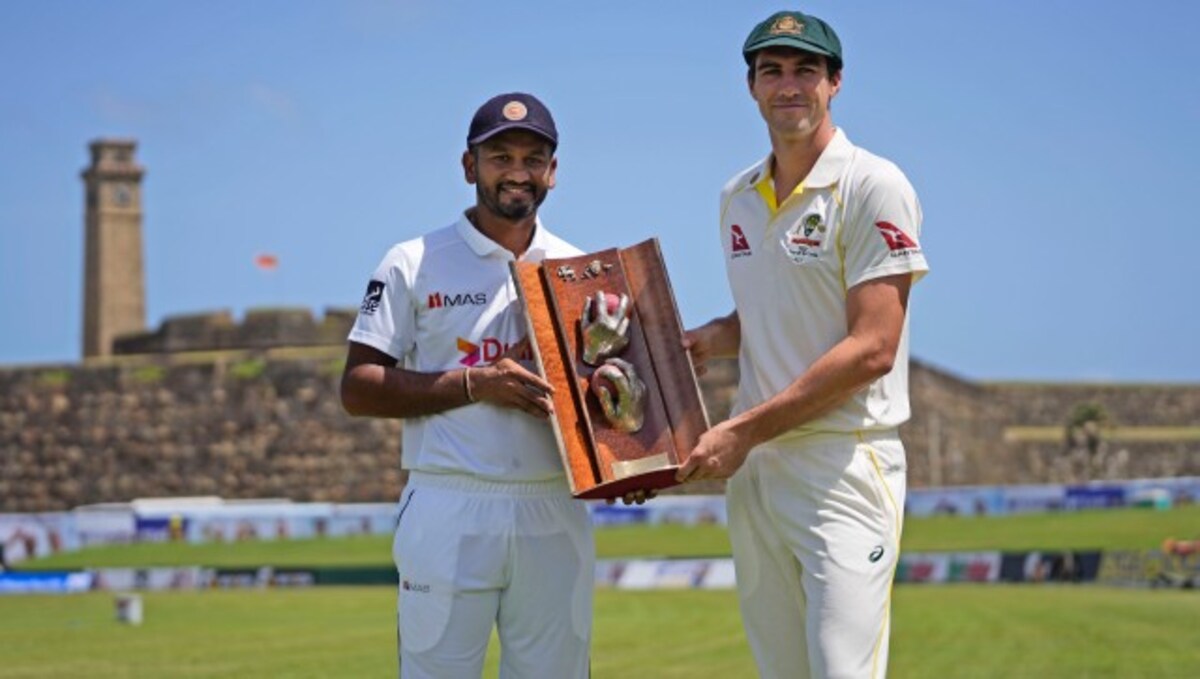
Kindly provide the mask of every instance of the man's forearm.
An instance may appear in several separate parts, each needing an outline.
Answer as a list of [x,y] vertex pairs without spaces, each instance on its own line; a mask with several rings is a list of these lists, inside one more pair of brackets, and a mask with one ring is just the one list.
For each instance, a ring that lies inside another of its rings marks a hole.
[[388,367],[376,364],[363,364],[354,367],[345,374],[341,386],[343,406],[351,415],[390,418],[408,418],[430,415],[466,405],[471,402],[467,396],[467,386],[464,382],[466,368],[433,373],[416,372],[396,367]]
[[773,439],[834,409],[876,379],[890,371],[895,354],[880,344],[849,335],[833,347],[788,387],[765,402],[731,419],[726,425],[752,447]]

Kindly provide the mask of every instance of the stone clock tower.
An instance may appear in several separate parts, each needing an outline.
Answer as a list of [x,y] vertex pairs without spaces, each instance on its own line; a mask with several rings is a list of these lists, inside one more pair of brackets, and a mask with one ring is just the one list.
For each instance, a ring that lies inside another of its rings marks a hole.
[[83,358],[112,355],[113,338],[126,334],[145,330],[145,305],[142,233],[142,212],[141,181],[145,170],[134,161],[135,140],[101,139],[90,143],[91,165],[82,172],[85,189],[85,252]]

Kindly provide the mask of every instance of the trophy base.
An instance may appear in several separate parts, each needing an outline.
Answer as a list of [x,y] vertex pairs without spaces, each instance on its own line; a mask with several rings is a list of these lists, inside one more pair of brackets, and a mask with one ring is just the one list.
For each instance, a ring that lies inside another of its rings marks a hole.
[[628,494],[640,491],[660,490],[679,485],[675,478],[679,465],[672,465],[657,470],[600,483],[589,488],[573,492],[573,498],[589,500],[598,500],[619,499]]

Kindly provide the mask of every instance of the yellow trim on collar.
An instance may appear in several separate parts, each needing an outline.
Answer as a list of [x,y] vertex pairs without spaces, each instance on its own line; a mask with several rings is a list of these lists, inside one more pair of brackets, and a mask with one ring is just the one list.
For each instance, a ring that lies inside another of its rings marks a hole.
[[762,178],[753,186],[763,199],[767,206],[773,218],[785,202],[793,196],[799,195],[803,193],[805,189],[805,182],[803,181],[797,185],[790,195],[783,201],[778,201],[775,190],[773,180],[773,174],[771,170],[771,161],[768,160],[764,169]]

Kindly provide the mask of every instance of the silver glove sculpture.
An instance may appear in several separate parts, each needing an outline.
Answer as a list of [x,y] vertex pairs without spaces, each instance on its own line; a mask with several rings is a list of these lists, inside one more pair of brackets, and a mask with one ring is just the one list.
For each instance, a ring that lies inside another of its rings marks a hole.
[[583,345],[583,361],[589,365],[597,366],[603,360],[620,352],[628,345],[629,311],[629,297],[623,294],[619,298],[599,290],[594,297],[587,297],[580,320]]
[[592,374],[590,388],[599,400],[603,414],[613,428],[626,433],[638,432],[644,424],[646,386],[638,376],[632,364],[619,358],[610,358]]

